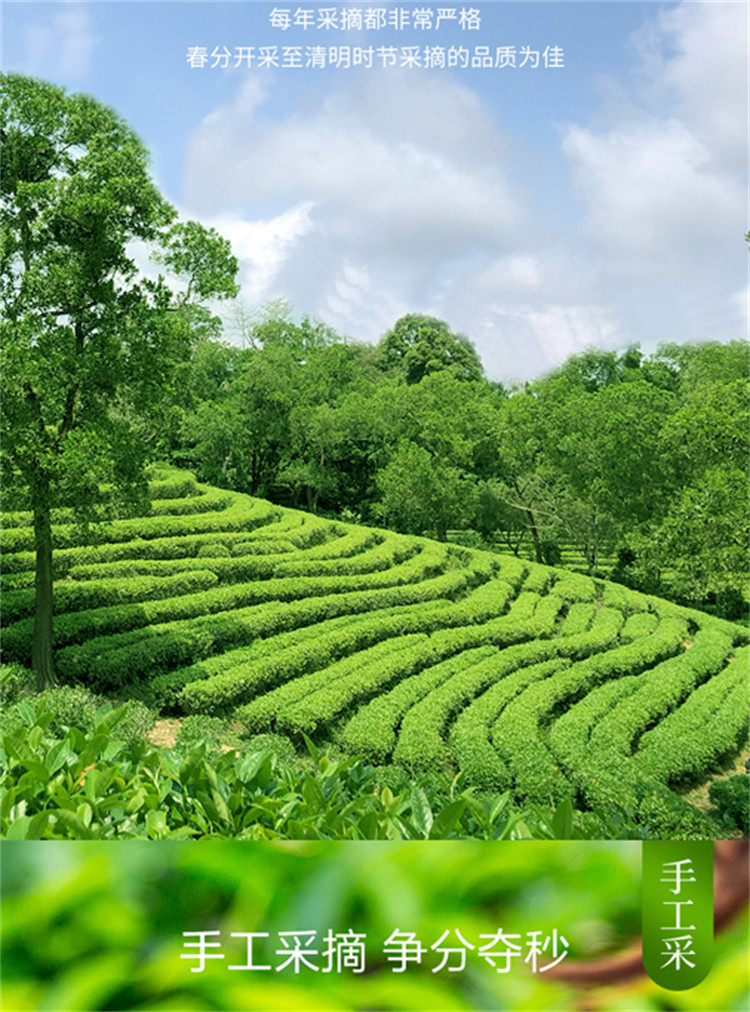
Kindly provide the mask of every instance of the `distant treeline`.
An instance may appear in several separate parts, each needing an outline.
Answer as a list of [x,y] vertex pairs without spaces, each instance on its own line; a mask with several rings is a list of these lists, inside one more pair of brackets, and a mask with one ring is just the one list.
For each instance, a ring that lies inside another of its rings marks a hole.
[[305,318],[295,323],[289,305],[276,302],[243,330],[243,347],[227,346],[209,332],[198,342],[176,385],[178,400],[162,440],[173,462],[193,467],[201,480],[309,510],[443,540],[459,529],[462,539],[559,565],[562,550],[574,550],[592,573],[736,618],[743,613],[747,583],[748,511],[748,342],[666,344],[647,357],[636,346],[622,353],[591,350],[572,356],[553,373],[513,389],[487,379],[472,343],[439,319],[413,314],[402,317],[376,346],[345,340],[324,324]]

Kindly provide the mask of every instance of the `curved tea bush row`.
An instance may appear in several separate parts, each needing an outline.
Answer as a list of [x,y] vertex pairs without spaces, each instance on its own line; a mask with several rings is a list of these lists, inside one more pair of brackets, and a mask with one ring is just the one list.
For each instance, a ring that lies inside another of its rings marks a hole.
[[541,594],[545,593],[556,578],[555,572],[548,567],[532,563],[527,563],[527,573],[522,585],[522,590]]
[[305,697],[289,710],[283,709],[277,718],[289,734],[312,733],[320,726],[326,726],[354,704],[371,697],[374,693],[445,659],[488,642],[511,642],[523,638],[526,631],[521,627],[500,631],[500,625],[504,620],[500,619],[484,625],[434,632],[426,643],[417,644],[405,657],[402,652],[375,670],[366,667],[345,678],[332,681],[330,669],[320,674],[325,681],[324,686],[311,693],[305,691]]
[[[482,622],[504,613],[513,594],[513,586],[505,580],[492,579],[475,587],[465,596],[455,603],[445,600],[430,600],[425,603],[380,609],[374,617],[357,613],[322,622],[311,629],[296,630],[253,643],[251,647],[231,650],[198,664],[159,676],[150,683],[158,699],[163,699],[171,708],[176,702],[175,691],[191,682],[211,678],[255,661],[303,641],[307,643],[355,621],[372,627],[371,635],[388,635],[386,626],[378,633],[381,620],[395,614],[403,616],[398,630],[402,632],[415,632]],[[228,685],[245,677],[245,672],[232,670],[229,678],[225,680]],[[290,658],[285,657],[282,663],[287,666],[288,676],[292,677],[296,670]],[[217,681],[209,692],[223,693],[223,683]],[[511,576],[517,576],[519,571],[513,566],[507,568]],[[190,705],[189,693],[182,705]],[[225,704],[217,701],[216,706],[221,707]]]
[[[204,566],[165,577],[148,576],[94,580],[85,582],[74,582],[59,584],[55,589],[55,611],[56,615],[102,607],[112,607],[120,604],[156,600],[189,594],[208,589],[218,584],[218,576],[208,567]],[[6,621],[12,622],[23,617],[33,615],[35,594],[33,588],[22,590],[4,592],[2,600],[3,617]]]
[[644,636],[648,635],[656,629],[659,621],[658,616],[650,612],[636,612],[629,616],[624,625],[621,635],[622,642],[631,642]]
[[[378,615],[355,623],[347,622],[343,627],[328,635],[317,636],[309,642],[284,649],[277,648],[264,658],[236,663],[203,679],[193,677],[178,696],[178,704],[186,712],[225,712],[249,699],[260,690],[265,691],[291,681],[293,691],[302,694],[310,689],[305,681],[311,674],[320,675],[320,669],[329,672],[327,665],[343,656],[355,654],[354,663],[363,663],[366,650],[387,639],[391,647],[410,635],[426,635],[421,629],[433,627],[439,620],[442,609],[436,609],[431,602],[427,606]],[[264,720],[275,715],[278,697],[269,693],[244,707],[238,716],[252,728],[256,710],[263,708]]]
[[549,749],[542,733],[542,725],[549,723],[561,712],[567,710],[602,682],[628,675],[651,666],[680,649],[680,628],[660,628],[660,633],[579,661],[567,669],[531,686],[504,709],[491,729],[491,741],[501,756],[513,768],[517,793],[538,801],[560,798],[570,792],[566,780],[558,770],[554,752]]
[[[514,623],[513,614],[480,627],[486,641],[504,647],[499,655],[479,664],[474,664],[466,671],[460,670],[443,684],[431,692],[404,716],[394,754],[394,760],[416,767],[428,766],[444,759],[448,753],[444,732],[451,718],[490,685],[516,669],[556,656],[565,641],[558,638],[541,639],[552,634],[559,601],[553,598],[544,611],[540,609],[525,625]],[[482,645],[476,639],[471,645]]]
[[[747,650],[717,674],[712,674],[722,662],[722,634],[725,646],[732,634],[719,632],[715,624],[708,624],[707,635],[698,634],[692,647],[661,666],[660,679],[655,678],[658,668],[629,679],[623,703],[612,708],[618,694],[614,682],[610,692],[600,689],[590,703],[586,721],[573,711],[561,719],[550,735],[587,804],[598,806],[614,803],[634,812],[660,835],[706,836],[709,824],[694,808],[666,787],[686,776],[706,776],[718,760],[734,753],[747,735]],[[641,737],[642,751],[628,754],[646,721],[666,712],[667,707],[684,698],[691,684],[702,683],[671,714]],[[578,741],[568,733],[578,724]]]
[[[488,703],[491,710],[503,705],[497,695],[504,696],[506,702],[542,672],[546,672],[550,664],[556,668],[568,662],[556,656],[556,647],[553,641],[538,641],[513,646],[453,677],[405,716],[394,756],[418,768],[427,760],[435,762],[451,754],[473,782],[485,785],[488,781],[487,772],[491,771],[490,780],[503,783],[509,779],[501,774],[499,756],[486,739],[487,723],[477,698]],[[420,722],[424,723],[425,746],[420,752],[418,740]],[[459,714],[449,733],[447,726],[462,702],[468,704]]]
[[475,577],[475,573],[459,570],[416,583],[379,589],[335,594],[286,603],[277,601],[193,619],[176,620],[105,637],[97,637],[82,644],[59,650],[56,655],[57,668],[66,679],[81,681],[101,689],[113,690],[225,650],[229,647],[249,644],[253,639],[342,615],[455,596],[467,588]]
[[576,635],[584,632],[588,629],[596,611],[596,605],[592,602],[574,602],[569,608],[561,627],[561,634],[565,636]]
[[151,479],[149,483],[149,495],[154,499],[177,499],[193,497],[199,494],[199,490],[207,487],[198,485],[192,473],[169,467],[170,468],[152,468]]
[[319,725],[327,725],[337,712],[358,696],[368,696],[396,680],[414,673],[440,655],[433,638],[423,633],[407,636],[399,636],[360,653],[355,657],[350,656],[327,668],[296,680],[285,687],[290,698],[277,702],[273,720],[276,728],[282,733],[297,735],[314,733]]
[[604,715],[594,728],[589,741],[589,754],[599,751],[618,756],[629,756],[636,746],[638,737],[641,733],[676,707],[700,684],[720,670],[731,647],[731,638],[714,631],[705,629],[698,632],[691,648],[679,655],[657,665],[639,676],[637,688],[613,711]]
[[[114,562],[73,566],[69,572],[69,578],[83,581],[100,579],[109,573],[121,579],[143,576],[161,577],[202,568],[211,570],[221,582],[246,581],[252,579],[267,579],[273,575],[279,554],[273,551],[273,542],[257,542],[258,546],[263,546],[263,552],[250,553],[236,557],[229,557],[220,554],[212,555],[200,549],[195,558],[157,559],[125,559]],[[204,546],[215,552],[219,546]]]
[[[311,575],[356,575],[388,569],[414,556],[420,546],[409,542],[392,544],[385,543],[351,557],[324,559],[309,564],[304,558],[280,565],[281,553],[272,551],[268,554],[253,553],[243,556],[213,558],[200,549],[195,559],[124,560],[112,563],[72,567],[69,573],[71,579],[86,581],[101,581],[107,573],[123,581],[149,576],[155,578],[201,570],[212,572],[218,581],[229,584],[255,580],[266,580],[272,577],[285,577]],[[82,608],[97,606],[95,591],[91,588],[89,601],[76,606]],[[57,584],[64,600],[68,584]],[[258,546],[272,545],[277,543],[258,542]],[[27,596],[33,609],[33,593]],[[296,557],[304,556],[304,551],[294,553]],[[73,610],[65,606],[61,611]],[[98,603],[105,606],[106,599]]]
[[535,592],[523,589],[512,603],[511,608],[514,620],[518,622],[523,622],[529,620],[532,616],[537,606],[541,599],[539,595]]
[[[634,689],[633,678],[672,656],[685,653],[682,643],[687,629],[686,623],[680,619],[665,619],[652,634],[576,664],[552,690],[549,701],[550,710],[567,698],[569,703],[564,712],[560,712],[549,731],[549,742],[556,756],[567,766],[574,768],[586,765],[592,731],[609,711],[611,695],[627,694]],[[598,687],[608,682],[622,687],[618,690]]]
[[385,762],[395,747],[397,732],[404,714],[434,689],[458,673],[496,654],[497,650],[494,646],[487,645],[466,650],[442,662],[427,668],[361,707],[342,729],[339,739],[345,749],[356,754],[361,754],[377,762]]
[[[479,624],[489,615],[503,609],[506,599],[498,591],[499,581],[492,581],[493,601],[481,593],[485,585],[447,611],[442,602],[403,609],[391,614],[381,613],[354,626],[347,625],[332,643],[317,642],[305,645],[304,663],[309,666],[314,656],[323,672],[315,671],[324,679],[334,677],[324,668],[330,659],[329,650],[359,649],[387,638],[394,642],[396,637],[419,632],[448,633],[448,627],[458,626],[452,641],[464,649],[488,637],[488,628],[495,630],[494,623]],[[176,700],[185,712],[224,712],[244,701],[253,693],[269,683],[292,680],[298,675],[300,648],[294,647],[292,652],[280,651],[273,658],[260,662],[248,661],[244,658],[227,668],[224,664],[212,664],[208,676],[187,684]],[[239,711],[236,716],[254,726],[253,721],[273,717],[280,698],[286,700],[296,694],[301,696],[310,691],[310,683],[296,679],[285,691],[284,696],[261,697]]]
[[579,659],[597,651],[601,652],[617,642],[617,636],[622,620],[621,614],[613,609],[601,609],[598,613],[589,635],[577,634],[546,642],[536,655],[521,658],[530,667],[508,668],[500,670],[503,676],[492,686],[481,694],[460,713],[450,732],[451,749],[458,764],[472,781],[487,786],[508,785],[512,780],[507,763],[503,762],[498,751],[490,740],[490,729],[503,709],[531,683],[569,665],[571,659]]
[[[187,483],[171,487],[180,494],[168,496],[155,495],[150,489],[151,498],[148,515],[185,514],[202,512],[227,506],[232,498],[232,493],[209,487],[200,492],[194,480],[190,486],[192,491],[186,492]],[[18,511],[3,511],[3,525],[5,529],[31,527],[33,523],[33,514],[30,510]],[[74,525],[76,520],[76,512],[73,508],[62,507],[51,510],[51,521],[55,526]],[[126,519],[133,514],[116,510],[108,519]]]
[[605,581],[602,592],[602,604],[609,607],[617,608],[627,617],[634,613],[643,612],[653,610],[658,614],[662,614],[652,605],[660,599],[653,599],[637,591],[632,590],[620,584]]
[[[502,789],[544,807],[560,802],[598,809],[620,804],[649,827],[695,835],[705,826],[697,812],[668,788],[689,776],[699,777],[738,748],[743,736],[742,668],[748,651],[731,652],[749,638],[740,628],[594,578],[517,559],[328,520],[195,484],[191,477],[167,470],[158,477],[160,497],[146,517],[120,518],[92,530],[99,543],[79,544],[83,532],[72,523],[55,527],[55,662],[59,677],[100,691],[136,696],[167,712],[220,715],[248,733],[281,731],[299,742],[303,736],[409,770],[459,772],[472,787]],[[10,659],[27,660],[32,626],[33,564],[27,515],[15,515],[3,533],[5,646]]]
[[[200,544],[195,558],[127,558],[116,561],[71,566],[68,575],[75,579],[98,579],[107,574],[122,576],[151,575],[167,575],[188,569],[204,567],[213,570],[222,582],[233,582],[251,579],[265,579],[275,575],[304,575],[308,573],[348,574],[386,568],[386,561],[402,562],[419,549],[416,539],[387,539],[375,535],[357,540],[357,553],[352,551],[352,543],[340,547],[341,537],[320,543],[314,537],[312,547],[307,547],[303,538],[296,547],[292,542],[268,538],[249,542],[243,540],[226,544],[209,541]],[[211,555],[212,549],[226,549],[226,554]],[[281,557],[294,552],[295,559],[291,562]],[[318,561],[308,564],[311,552]],[[368,547],[379,540],[383,545],[375,544],[368,552]],[[314,528],[308,527],[308,534],[312,535]]]
[[[299,546],[287,538],[277,537],[273,538],[270,536],[273,531],[269,531],[269,537],[252,541],[239,541],[229,545],[230,555],[235,556],[283,554],[296,551]],[[288,533],[279,530],[278,534]],[[276,524],[271,525],[275,530]]]
[[[214,546],[218,543],[227,548],[234,543],[246,542],[248,535],[247,531],[224,531],[149,539],[138,538],[128,542],[110,543],[56,549],[53,558],[53,571],[56,579],[65,577],[73,567],[115,562],[121,560],[138,560],[183,559],[195,557],[200,550],[208,545]],[[7,573],[33,571],[35,564],[35,554],[30,551],[10,553],[3,556],[3,563]]]
[[[743,647],[718,675],[698,687],[682,704],[671,712],[652,729],[645,732],[640,738],[638,750],[633,757],[633,761],[640,772],[651,777],[657,777],[667,782],[706,773],[714,763],[733,753],[747,740],[748,668],[750,661],[750,650]],[[706,734],[710,724],[711,734]]]
[[509,787],[513,781],[513,772],[516,768],[515,757],[511,768],[490,739],[490,728],[502,710],[533,683],[570,666],[571,659],[557,655],[549,659],[511,670],[462,711],[455,722],[450,733],[451,750],[459,766],[472,781],[486,787]]
[[593,579],[587,576],[569,572],[564,572],[554,584],[554,594],[569,602],[588,601],[595,601],[598,595],[597,587]]
[[[183,699],[179,691],[195,683],[211,679],[211,692],[219,696],[243,691],[241,684],[234,690],[233,685],[247,680],[252,684],[275,685],[301,674],[305,674],[363,645],[371,645],[391,635],[425,631],[439,626],[453,602],[443,599],[412,605],[404,605],[380,609],[373,615],[365,613],[347,614],[256,640],[248,646],[228,650],[199,662],[155,677],[148,682],[147,690],[154,704],[171,711],[180,712],[188,706],[191,688]],[[401,617],[400,621],[391,625],[386,621],[392,617]],[[218,698],[213,705],[217,708],[223,707]],[[227,677],[213,681],[218,675]]]
[[[56,621],[53,633],[53,643],[57,646],[83,642],[87,639],[167,621],[172,621],[274,601],[290,601],[306,598],[418,582],[440,573],[445,565],[447,554],[443,546],[434,544],[407,561],[385,571],[343,576],[296,577],[263,580],[217,587],[203,592],[129,605],[122,605],[60,615]],[[4,644],[9,659],[18,660],[29,653],[34,619],[23,619],[9,625],[4,634]]]
[[[278,576],[331,575],[352,575],[387,570],[406,561],[420,552],[422,546],[415,541],[400,540],[385,538],[374,545],[350,555],[322,555],[311,558],[309,553],[295,553],[295,558],[280,560],[274,568],[274,574]],[[317,551],[311,548],[310,552]]]
[[304,560],[323,559],[335,559],[346,558],[360,554],[374,545],[383,541],[388,535],[383,532],[363,528],[359,528],[353,531],[348,531],[340,526],[334,524],[324,528],[327,536],[326,541],[308,547],[303,556]]
[[153,498],[150,506],[149,515],[153,516],[182,515],[194,515],[200,513],[223,510],[229,507],[233,499],[232,493],[210,488],[206,488],[196,495],[189,497]]
[[[134,540],[193,535],[200,532],[246,531],[270,522],[279,515],[279,509],[266,502],[235,493],[229,501],[229,505],[223,510],[174,516],[167,515],[138,517],[112,521],[104,526],[108,543],[128,542]],[[33,546],[33,532],[29,527],[5,529],[0,536],[0,551],[11,553],[31,550]],[[82,536],[79,525],[71,524],[56,526],[54,534],[56,546],[61,548],[77,546]]]

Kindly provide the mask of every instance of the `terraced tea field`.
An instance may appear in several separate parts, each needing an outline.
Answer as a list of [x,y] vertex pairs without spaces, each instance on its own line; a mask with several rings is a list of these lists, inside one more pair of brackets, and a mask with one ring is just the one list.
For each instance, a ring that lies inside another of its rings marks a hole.
[[[747,635],[741,627],[575,573],[414,537],[334,522],[198,484],[185,473],[163,471],[152,486],[151,515],[108,522],[96,544],[85,545],[71,517],[62,513],[55,528],[55,662],[59,678],[116,697],[139,696],[166,714],[226,714],[249,733],[277,732],[301,744],[303,735],[381,764],[395,763],[410,770],[461,769],[468,783],[493,791],[509,789],[526,804],[550,805],[570,796],[579,810],[618,804],[655,832],[671,835],[704,827],[701,816],[672,789],[705,779],[717,764],[738,753],[747,735]],[[5,659],[29,662],[34,600],[31,516],[8,514],[2,536]]]

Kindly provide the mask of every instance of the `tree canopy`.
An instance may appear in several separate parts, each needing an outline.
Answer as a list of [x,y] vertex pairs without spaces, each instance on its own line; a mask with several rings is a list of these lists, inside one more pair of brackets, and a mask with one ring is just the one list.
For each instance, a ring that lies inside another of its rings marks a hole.
[[[143,489],[143,464],[155,432],[154,419],[169,403],[174,366],[189,355],[197,327],[206,322],[199,305],[207,299],[234,297],[236,264],[226,240],[195,222],[181,222],[150,178],[146,148],[120,116],[87,95],[70,94],[55,85],[9,73],[0,81],[0,138],[3,168],[0,196],[0,297],[2,304],[2,373],[3,475],[6,488],[17,492],[32,511],[35,536],[37,604],[33,664],[41,684],[51,682],[52,564],[51,508],[60,504],[73,506],[80,520],[90,518],[105,494],[135,494]],[[135,258],[134,243],[152,252],[168,275],[145,272]]]
[[424,377],[441,370],[449,369],[457,379],[478,380],[484,375],[481,361],[471,341],[463,335],[454,334],[445,322],[434,317],[418,314],[407,314],[399,319],[391,330],[384,335],[378,346],[384,368],[394,370],[402,374],[409,384],[419,383]]

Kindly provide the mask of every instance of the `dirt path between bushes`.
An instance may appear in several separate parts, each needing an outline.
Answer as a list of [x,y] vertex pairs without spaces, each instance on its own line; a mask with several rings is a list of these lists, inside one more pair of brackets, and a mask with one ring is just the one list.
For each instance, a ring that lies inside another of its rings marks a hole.
[[170,748],[174,746],[176,738],[182,723],[181,719],[158,719],[155,723],[154,727],[146,733],[146,737],[152,744]]

